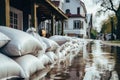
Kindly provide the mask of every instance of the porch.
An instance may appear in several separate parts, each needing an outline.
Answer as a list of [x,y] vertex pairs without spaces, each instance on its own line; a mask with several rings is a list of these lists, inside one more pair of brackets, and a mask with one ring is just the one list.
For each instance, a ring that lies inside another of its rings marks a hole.
[[[0,0],[0,6],[1,4],[0,11],[0,17],[1,17],[0,21],[0,25],[6,26],[18,29],[25,31],[30,27],[35,27],[37,30],[38,31],[44,27],[41,24],[42,23],[46,21],[46,19],[49,23],[49,25],[46,25],[44,26],[45,30],[52,35],[55,35],[56,33],[57,32],[62,34],[63,35],[64,20],[68,18],[64,13],[64,12],[54,5],[53,4],[50,0]],[[59,32],[55,29],[57,29],[55,24],[57,23],[60,23],[61,32]]]

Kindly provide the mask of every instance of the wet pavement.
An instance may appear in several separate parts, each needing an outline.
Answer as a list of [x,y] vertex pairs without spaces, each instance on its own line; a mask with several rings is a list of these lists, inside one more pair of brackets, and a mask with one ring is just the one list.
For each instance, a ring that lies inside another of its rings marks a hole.
[[55,66],[44,75],[46,77],[43,77],[39,80],[119,80],[120,72],[120,48],[115,46],[111,46],[103,44],[102,43],[100,40],[96,40],[92,41],[85,42],[87,41],[85,41],[82,47],[82,49],[79,53],[75,54],[69,54],[68,58],[67,56],[66,59],[66,60],[60,63],[55,64]]

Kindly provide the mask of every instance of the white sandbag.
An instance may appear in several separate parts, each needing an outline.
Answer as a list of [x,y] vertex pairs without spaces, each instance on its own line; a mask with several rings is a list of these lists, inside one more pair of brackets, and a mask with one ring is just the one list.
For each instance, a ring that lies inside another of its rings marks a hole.
[[10,41],[10,38],[4,34],[0,32],[0,49],[2,47]]
[[15,61],[1,53],[0,54],[0,80],[3,79],[7,78],[5,79],[9,78],[16,77],[24,78],[25,76],[25,75],[22,68],[18,65]]
[[32,75],[36,72],[41,70],[45,68],[42,62],[41,63],[39,59],[36,59],[38,58],[32,55],[28,54],[23,56],[13,59],[23,68],[23,69],[26,75],[27,80],[30,76],[31,75]]
[[53,35],[55,36],[51,36],[49,39],[53,40],[59,44],[60,45],[64,44],[65,43],[70,40],[70,37],[58,35]]
[[43,49],[44,49],[45,52],[47,48],[47,46],[43,41],[38,33],[36,33],[36,29],[32,27],[30,28],[26,31],[26,32],[33,36],[34,37],[39,40],[40,44],[41,44]]
[[55,56],[57,55],[53,52],[47,52],[45,53],[52,61],[53,64],[56,60],[57,62],[58,56]]
[[0,26],[0,31],[6,35],[11,38],[11,40],[2,50],[4,53],[10,56],[19,56],[30,53],[35,54],[39,51],[37,50],[41,50],[42,49],[41,45],[37,39],[36,39],[32,36],[27,33],[24,32],[20,30],[15,29],[2,26]]
[[60,52],[57,54],[59,62],[64,61],[66,60],[66,56],[65,56]]
[[47,47],[47,51],[52,51],[56,50],[59,46],[56,42],[47,38],[43,37],[42,36],[42,40],[46,43]]
[[40,61],[41,62],[45,65],[51,64],[52,62],[50,58],[45,54],[43,54],[39,53],[38,58]]

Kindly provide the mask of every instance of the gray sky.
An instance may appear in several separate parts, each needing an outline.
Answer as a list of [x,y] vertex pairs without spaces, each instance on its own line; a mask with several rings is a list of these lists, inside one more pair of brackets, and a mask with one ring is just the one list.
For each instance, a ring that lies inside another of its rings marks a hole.
[[[101,16],[97,17],[95,15],[98,9],[101,8],[99,4],[96,5],[95,3],[93,3],[93,0],[82,0],[85,4],[87,10],[87,13],[92,13],[93,14],[93,26],[94,26],[94,28],[96,28],[98,32],[101,30],[101,23],[103,20],[107,19],[108,16],[108,14],[110,15],[111,14],[112,14],[112,12],[106,13],[106,14],[101,14]],[[115,4],[118,4],[119,0],[116,0],[114,1]],[[110,14],[109,13],[110,13]]]
[[102,15],[101,16],[97,17],[95,17],[95,15],[97,11],[100,7],[98,3],[97,6],[94,2],[93,4],[93,0],[82,0],[85,4],[87,11],[87,13],[92,13],[93,15],[93,27],[97,29],[97,31],[100,31],[101,27],[101,21],[102,21],[107,17]]

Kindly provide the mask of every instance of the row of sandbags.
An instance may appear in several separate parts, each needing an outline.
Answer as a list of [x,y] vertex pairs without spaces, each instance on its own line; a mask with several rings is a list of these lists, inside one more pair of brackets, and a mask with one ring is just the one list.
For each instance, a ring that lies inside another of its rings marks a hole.
[[[43,43],[44,46],[46,45],[44,43],[46,43],[47,48],[43,48],[46,49],[41,52],[43,52],[44,51],[48,53],[49,53],[49,51],[52,52],[51,54],[50,53],[51,57],[53,56],[51,55],[53,52],[55,55],[53,55],[57,58],[59,63],[62,61],[66,62],[65,61],[68,57],[71,62],[71,56],[72,58],[80,52],[82,48],[84,41],[82,39],[69,37],[68,36],[64,36],[56,35],[52,36],[49,38],[40,37],[36,32],[37,31],[33,28],[29,28],[27,31],[27,33],[31,34],[31,35],[37,39],[42,43]],[[46,54],[48,55],[49,55],[49,54]]]
[[50,64],[54,64],[58,62],[65,61],[67,58],[68,60],[68,65],[71,61],[72,57],[80,51],[82,43],[79,40],[70,38],[71,37],[61,36],[53,36],[48,39],[49,38],[42,37],[37,34],[32,28],[27,30],[27,33],[22,31],[10,28],[4,26],[0,26],[0,65],[0,79],[4,79],[14,77],[18,77],[22,78],[29,79],[31,75],[38,71],[45,69],[45,65]]
[[[0,55],[1,53],[0,57],[2,57],[0,61],[0,64],[4,64],[1,66],[0,67],[0,71],[1,71],[0,75],[0,79],[15,77],[19,77],[27,79],[29,79],[30,76],[37,71],[44,69],[45,69],[45,65],[49,63],[52,63],[53,61],[52,57],[54,58],[54,56],[52,56],[51,58],[50,54],[55,54],[51,51],[52,52],[47,52],[45,56],[44,52],[45,54],[45,49],[46,46],[43,45],[43,43],[27,33],[22,31],[10,28],[4,26],[0,26]],[[51,48],[52,44],[51,46],[50,44],[50,47],[46,48],[47,49],[52,49],[52,50],[55,48]],[[56,42],[56,46],[58,46],[57,44]],[[52,46],[55,47],[55,45]]]

